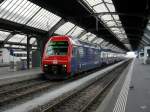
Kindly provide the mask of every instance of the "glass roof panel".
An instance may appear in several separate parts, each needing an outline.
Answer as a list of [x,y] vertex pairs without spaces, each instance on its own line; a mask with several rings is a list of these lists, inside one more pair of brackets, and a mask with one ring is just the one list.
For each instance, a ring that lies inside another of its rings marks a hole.
[[27,37],[26,36],[19,42],[22,43],[27,43]]
[[10,47],[17,48],[21,45],[13,45]]
[[98,39],[99,38],[95,37],[92,42],[92,43],[96,44],[98,40]]
[[30,40],[30,44],[36,43],[36,38],[31,38]]
[[144,33],[144,36],[148,38],[149,40],[150,38],[150,36],[146,33]]
[[76,37],[84,31],[85,30],[77,26],[73,28],[68,34],[69,35],[73,36],[71,37]]
[[113,15],[114,18],[117,22],[119,20],[119,16],[117,15]]
[[53,26],[62,18],[58,16],[38,6],[27,0],[4,0],[0,5],[0,18],[2,18],[11,21],[16,22],[22,24],[23,24],[36,28],[41,29],[47,31],[53,27]]
[[114,26],[116,26],[116,23],[114,21],[110,21],[106,23],[109,27]]
[[4,41],[8,36],[9,35],[11,34],[8,32],[0,31],[0,41]]
[[92,34],[89,32],[87,33],[81,37],[80,36],[80,40],[84,40],[88,38],[88,35]]
[[98,13],[103,12],[108,12],[108,9],[106,8],[104,3],[100,4],[92,8]]
[[[119,36],[120,35],[122,36],[120,31],[111,31],[113,32],[117,35]],[[119,38],[120,38],[121,37],[119,37]]]
[[99,44],[104,40],[100,38],[99,38],[97,42]]
[[32,19],[27,25],[29,25],[29,26],[44,30],[48,31],[49,30],[62,18],[44,9],[41,9]]
[[72,29],[73,28],[76,26],[74,24],[70,22],[66,22],[66,23],[58,28],[55,32],[57,34],[61,35],[65,35],[69,33]]
[[103,2],[103,0],[84,0],[85,2],[92,6],[97,5],[99,3]]
[[97,42],[99,38],[96,38],[93,42],[93,43],[97,43]]
[[147,39],[143,38],[141,39],[148,44],[149,44],[149,41]]
[[20,46],[17,48],[27,48],[24,46]]
[[[80,39],[82,41],[87,42],[91,42],[93,43],[97,40],[96,35],[93,34],[89,32],[87,33],[78,39]],[[92,42],[92,41],[93,41],[94,42]]]
[[25,38],[27,37],[25,35],[21,35],[17,34],[15,35],[7,41],[12,42],[17,42],[19,43]]
[[119,28],[114,28],[116,27],[112,28],[109,28],[113,31],[117,31],[121,32]]
[[96,36],[94,35],[92,35],[88,37],[87,40],[91,42],[92,40],[96,38]]
[[112,3],[112,0],[103,0],[108,3]]
[[[119,37],[118,33],[122,33],[122,35],[126,35],[125,30],[124,31],[123,27],[119,18],[119,15],[116,13],[114,12],[116,12],[115,7],[112,0],[101,0],[99,3],[98,0],[83,0],[91,10],[94,13],[98,14],[98,16],[102,21],[102,22],[106,25],[104,26],[109,28],[111,33],[115,36],[121,41],[120,39],[120,35]],[[115,30],[110,29],[113,27],[118,27],[118,29],[114,31]],[[127,36],[121,36],[121,38],[127,38]],[[113,12],[115,13],[110,13]]]
[[130,44],[123,44],[126,46],[130,49],[131,49],[131,48]]
[[9,44],[5,44],[4,47],[10,47],[10,45]]
[[37,49],[37,47],[32,47],[32,49]]
[[107,6],[110,12],[115,12],[115,8],[113,4],[108,4],[106,3]]
[[30,19],[40,8],[40,7],[26,0],[5,0],[7,1],[3,3],[0,7],[0,12],[3,12],[0,15],[0,17],[11,21],[19,23],[24,24],[29,20],[30,20]]
[[103,21],[108,21],[113,20],[112,16],[110,15],[104,15],[100,17],[102,18],[101,19],[105,20]]
[[103,47],[107,47],[108,43],[109,42],[104,42],[100,45]]
[[147,25],[147,29],[150,30],[150,25]]

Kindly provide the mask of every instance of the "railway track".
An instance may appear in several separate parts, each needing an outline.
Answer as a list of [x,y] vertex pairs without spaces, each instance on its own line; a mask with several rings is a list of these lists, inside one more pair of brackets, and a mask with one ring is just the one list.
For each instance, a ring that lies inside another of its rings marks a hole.
[[[47,80],[37,79],[25,81],[15,83],[6,85],[4,86],[0,86],[0,112],[19,104],[27,101],[28,100],[32,99],[32,98],[40,96],[42,94],[54,89],[62,85],[63,84],[65,84],[74,80],[76,80],[88,75],[94,72],[94,70],[90,71],[81,75],[76,76],[71,78],[70,79],[61,81],[62,80],[55,80],[51,81]],[[95,70],[97,71],[100,69]]]
[[35,98],[34,97],[46,92],[59,86],[65,83],[65,81],[52,81],[44,80],[36,79],[38,80],[33,80],[20,82],[10,85],[5,85],[7,86],[0,87],[0,112],[6,110],[6,109],[24,102],[29,99]]
[[120,75],[125,67],[128,65],[126,64],[125,64],[112,71],[106,75],[105,76],[94,83],[90,85],[82,90],[78,92],[70,94],[69,96],[52,105],[47,108],[43,109],[44,110],[34,111],[35,112],[88,112],[89,107],[98,99],[101,97],[102,97],[102,95],[111,85]]
[[[119,75],[118,75],[126,65],[127,64],[125,64],[114,70],[103,77],[91,85],[88,86],[78,92],[72,93],[68,96],[62,98],[54,103],[51,104],[42,108],[40,107],[32,111],[37,112],[85,112],[92,103],[96,99],[101,96],[101,95],[111,84]],[[91,72],[86,73],[83,75],[78,76],[78,77],[67,80],[61,81],[53,81],[37,79],[33,80],[26,81],[15,83],[10,85],[0,86],[0,112],[3,111],[7,110],[7,109],[15,106],[22,103],[37,97],[46,92],[51,91],[54,89],[55,89],[63,84],[67,84],[67,83],[72,81],[83,77],[88,75],[92,73],[94,71],[89,71]]]

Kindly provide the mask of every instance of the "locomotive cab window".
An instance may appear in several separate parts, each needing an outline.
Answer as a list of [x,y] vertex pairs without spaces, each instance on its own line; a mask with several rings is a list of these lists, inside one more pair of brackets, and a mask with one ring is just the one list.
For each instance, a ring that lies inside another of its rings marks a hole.
[[67,55],[68,51],[68,42],[66,41],[50,41],[47,46],[46,53],[48,56],[55,55]]

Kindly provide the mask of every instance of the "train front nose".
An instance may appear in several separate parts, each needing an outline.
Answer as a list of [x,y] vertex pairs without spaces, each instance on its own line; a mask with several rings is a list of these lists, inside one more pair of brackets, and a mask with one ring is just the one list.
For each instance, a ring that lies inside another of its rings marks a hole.
[[57,75],[58,74],[67,74],[67,66],[62,64],[48,64],[44,65],[44,72]]
[[64,61],[60,60],[50,60],[52,61],[47,61],[43,63],[43,72],[50,76],[50,77],[54,77],[59,78],[68,77],[70,69],[69,71],[69,64],[67,60],[62,60]]

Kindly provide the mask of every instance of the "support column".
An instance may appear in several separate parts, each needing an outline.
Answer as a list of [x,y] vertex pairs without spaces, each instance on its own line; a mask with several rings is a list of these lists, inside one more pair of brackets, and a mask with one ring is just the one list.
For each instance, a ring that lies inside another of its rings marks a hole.
[[0,48],[3,48],[4,47],[4,43],[2,42],[0,42]]
[[30,60],[31,62],[30,57],[30,38],[31,37],[27,36],[27,69],[30,69]]
[[38,49],[41,53],[41,57],[42,56],[46,42],[48,41],[48,38],[44,37],[42,38],[37,38],[37,51]]

